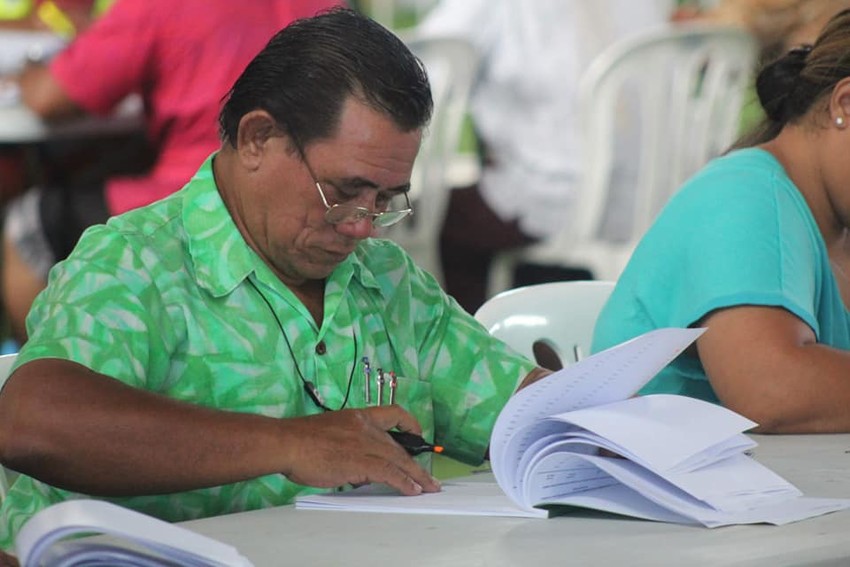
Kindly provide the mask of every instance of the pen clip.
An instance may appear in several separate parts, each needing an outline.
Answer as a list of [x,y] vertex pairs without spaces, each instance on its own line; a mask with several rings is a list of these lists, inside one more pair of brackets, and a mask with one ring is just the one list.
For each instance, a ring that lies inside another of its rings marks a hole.
[[363,366],[364,380],[364,391],[365,405],[370,406],[372,402],[371,387],[371,368],[368,356],[364,356],[362,359]]
[[383,403],[383,399],[385,379],[384,372],[382,368],[378,368],[376,372],[377,390],[377,405],[382,407]]
[[394,405],[396,402],[396,395],[397,391],[398,383],[397,377],[394,371],[391,371],[390,374],[389,386],[390,390],[390,399],[389,401],[390,405]]

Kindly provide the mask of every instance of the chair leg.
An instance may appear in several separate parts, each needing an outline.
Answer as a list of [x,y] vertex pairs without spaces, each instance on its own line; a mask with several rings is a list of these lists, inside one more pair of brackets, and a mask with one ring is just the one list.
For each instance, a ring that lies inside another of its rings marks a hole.
[[492,262],[488,278],[488,298],[513,287],[514,273],[518,260],[517,252],[511,251],[496,254]]

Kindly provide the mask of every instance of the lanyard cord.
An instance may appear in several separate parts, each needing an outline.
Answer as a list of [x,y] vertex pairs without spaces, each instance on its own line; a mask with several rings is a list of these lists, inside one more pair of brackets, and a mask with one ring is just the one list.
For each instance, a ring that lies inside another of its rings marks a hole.
[[[279,328],[284,339],[296,370],[305,391],[317,407],[325,411],[335,411],[323,402],[320,392],[313,382],[306,379],[301,371],[290,342],[279,317],[268,299],[260,290],[249,276],[247,281],[266,304],[274,318]],[[357,333],[353,331],[354,343],[354,360],[349,378],[345,397],[339,410],[345,408],[349,399],[353,381],[354,374],[357,362]]]

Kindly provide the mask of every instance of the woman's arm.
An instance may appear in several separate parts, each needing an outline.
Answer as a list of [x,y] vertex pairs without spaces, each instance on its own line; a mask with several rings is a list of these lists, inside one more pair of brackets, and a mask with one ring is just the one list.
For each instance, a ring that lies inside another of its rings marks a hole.
[[723,404],[758,423],[757,433],[814,433],[850,431],[850,353],[817,343],[813,330],[799,318],[784,309],[775,307],[739,306],[719,310],[708,315],[700,323],[709,329],[697,342],[698,353],[712,386]]

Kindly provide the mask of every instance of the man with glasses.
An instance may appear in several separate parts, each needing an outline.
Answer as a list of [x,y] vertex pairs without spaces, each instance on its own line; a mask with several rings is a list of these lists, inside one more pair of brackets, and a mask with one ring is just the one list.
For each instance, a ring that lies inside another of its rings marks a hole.
[[439,490],[439,483],[390,438],[389,430],[411,431],[443,446],[448,455],[473,463],[483,460],[496,414],[521,381],[531,381],[546,373],[492,338],[394,243],[374,237],[380,228],[401,221],[414,212],[407,197],[411,170],[432,105],[428,82],[420,63],[393,34],[352,11],[338,10],[288,26],[248,65],[229,93],[220,116],[223,144],[179,193],[88,230],[71,256],[52,271],[50,283],[27,319],[30,336],[0,397],[0,453],[6,465],[22,472],[1,507],[0,542],[6,547],[25,519],[39,509],[80,492],[101,497],[175,521],[286,503],[302,491],[382,481],[406,495]]

